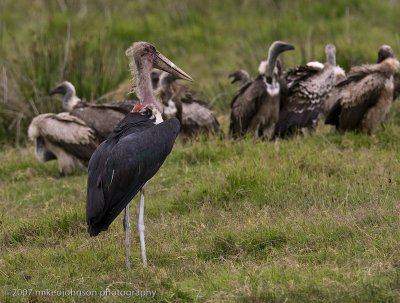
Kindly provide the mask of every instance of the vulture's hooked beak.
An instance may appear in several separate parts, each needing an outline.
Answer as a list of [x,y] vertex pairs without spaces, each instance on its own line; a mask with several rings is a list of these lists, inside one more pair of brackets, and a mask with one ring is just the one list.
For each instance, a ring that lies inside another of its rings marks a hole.
[[288,43],[287,43],[282,47],[282,51],[284,51],[295,50],[295,46]]
[[65,94],[66,92],[65,88],[62,86],[58,86],[54,88],[49,92],[50,97],[51,96],[55,94]]
[[188,80],[189,81],[193,81],[193,79],[186,73],[178,67],[171,61],[163,55],[161,53],[157,52],[155,56],[154,63],[154,67],[160,69],[173,75],[179,78],[180,79]]
[[237,73],[235,72],[233,72],[229,74],[228,77],[229,79],[230,77],[231,81],[230,83],[232,84],[240,80],[239,79],[237,76]]

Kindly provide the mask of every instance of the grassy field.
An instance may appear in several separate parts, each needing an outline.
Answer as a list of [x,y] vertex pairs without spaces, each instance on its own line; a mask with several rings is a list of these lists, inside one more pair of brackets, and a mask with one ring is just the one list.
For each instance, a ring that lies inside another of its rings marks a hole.
[[75,83],[79,94],[89,100],[97,100],[127,79],[129,73],[124,51],[133,41],[146,40],[154,43],[159,50],[196,79],[193,85],[200,97],[213,105],[226,132],[230,98],[235,92],[226,75],[236,68],[247,68],[254,76],[260,60],[265,58],[268,45],[276,38],[296,44],[296,51],[282,55],[286,66],[293,66],[309,60],[322,60],[325,43],[337,44],[339,64],[347,69],[353,64],[375,61],[378,46],[390,43],[396,52],[400,52],[398,2],[366,0],[230,1],[199,0],[109,1],[27,1],[0,0],[0,302],[385,302],[400,302],[400,105],[397,101],[385,128],[370,136],[354,133],[341,135],[321,125],[315,135],[274,142],[254,142],[250,139],[237,142],[216,139],[176,145],[162,168],[148,185],[145,209],[146,240],[149,266],[142,268],[136,222],[139,202],[137,198],[131,203],[132,231],[132,271],[125,271],[122,219],[118,218],[107,231],[94,238],[87,236],[85,220],[86,175],[84,171],[59,179],[56,162],[40,163],[35,159],[32,145],[26,141],[26,127],[36,113],[61,111],[61,103],[47,96],[49,89],[60,80],[67,79]]
[[[84,290],[97,291],[97,296],[85,297],[69,296],[57,298],[56,302],[98,302],[100,293],[107,288],[114,291],[156,290],[156,297],[142,300],[165,302],[398,302],[400,298],[400,207],[399,203],[400,189],[400,127],[391,124],[374,136],[351,134],[339,135],[322,128],[315,136],[271,143],[252,143],[251,139],[235,143],[215,140],[176,146],[164,166],[148,186],[145,219],[149,267],[142,268],[136,223],[138,199],[134,200],[131,207],[133,223],[132,270],[127,272],[124,265],[123,227],[119,217],[108,231],[95,238],[89,238],[84,221],[86,175],[81,173],[59,180],[56,164],[41,164],[33,158],[32,146],[19,150],[7,149],[0,155],[0,211],[1,215],[0,254],[0,287],[3,292],[2,302],[55,302],[55,298],[40,294],[41,290]],[[12,297],[15,288],[40,291],[25,297]],[[122,296],[110,295],[101,302],[127,302],[133,300]]]

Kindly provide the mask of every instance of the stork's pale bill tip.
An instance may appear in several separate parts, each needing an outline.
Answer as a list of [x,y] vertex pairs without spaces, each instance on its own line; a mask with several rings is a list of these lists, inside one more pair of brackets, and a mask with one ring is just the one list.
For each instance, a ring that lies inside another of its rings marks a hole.
[[154,62],[154,67],[162,70],[176,76],[177,78],[186,80],[190,81],[194,80],[185,72],[177,66],[171,61],[163,55],[157,51]]

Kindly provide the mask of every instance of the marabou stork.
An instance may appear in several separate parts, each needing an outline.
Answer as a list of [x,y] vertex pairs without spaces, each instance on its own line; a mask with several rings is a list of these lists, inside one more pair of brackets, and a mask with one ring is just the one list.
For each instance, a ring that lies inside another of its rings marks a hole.
[[131,61],[130,65],[132,75],[136,81],[135,89],[140,102],[133,109],[116,127],[108,138],[97,148],[89,162],[86,213],[86,219],[90,236],[97,236],[101,231],[105,231],[125,207],[124,225],[125,231],[126,259],[126,267],[130,269],[130,253],[128,204],[140,190],[140,201],[139,220],[138,224],[143,265],[147,265],[144,236],[144,186],[157,172],[172,149],[180,128],[179,120],[173,118],[163,122],[161,117],[162,107],[156,100],[153,93],[150,74],[153,67],[163,70],[183,79],[192,80],[192,78],[159,52],[148,42],[136,42],[125,52]]
[[277,123],[279,115],[279,108],[282,97],[285,93],[286,89],[286,85],[280,74],[281,74],[280,65],[276,63],[280,53],[290,50],[294,50],[294,46],[285,42],[275,41],[269,48],[267,61],[262,61],[259,67],[259,76],[254,80],[241,87],[239,92],[233,99],[231,103],[230,133],[233,139],[237,139],[241,138],[249,131],[253,133],[255,138],[270,139],[274,132],[276,122]]

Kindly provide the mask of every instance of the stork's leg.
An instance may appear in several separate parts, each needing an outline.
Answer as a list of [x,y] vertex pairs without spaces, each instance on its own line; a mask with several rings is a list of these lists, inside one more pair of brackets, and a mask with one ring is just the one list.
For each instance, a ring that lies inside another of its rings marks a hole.
[[141,248],[141,251],[143,263],[144,268],[145,267],[147,266],[146,251],[145,247],[144,230],[144,186],[140,191],[140,201],[139,216],[138,225]]
[[124,225],[125,237],[124,243],[125,241],[126,264],[127,271],[128,269],[129,271],[131,267],[130,256],[130,230],[129,211],[129,204],[128,204],[125,209],[124,217],[123,221]]

